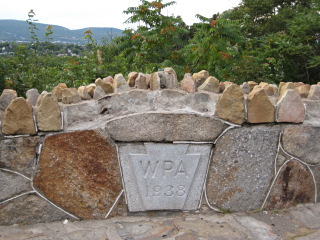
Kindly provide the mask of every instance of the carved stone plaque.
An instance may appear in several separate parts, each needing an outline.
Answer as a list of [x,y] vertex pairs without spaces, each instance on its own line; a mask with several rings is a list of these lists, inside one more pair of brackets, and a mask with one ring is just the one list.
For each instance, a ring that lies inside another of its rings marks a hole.
[[126,196],[128,203],[129,211],[164,210],[197,210],[201,196],[211,150],[211,144],[178,144],[156,143],[142,143],[140,144],[119,144],[119,149],[120,163],[123,175],[123,179]]

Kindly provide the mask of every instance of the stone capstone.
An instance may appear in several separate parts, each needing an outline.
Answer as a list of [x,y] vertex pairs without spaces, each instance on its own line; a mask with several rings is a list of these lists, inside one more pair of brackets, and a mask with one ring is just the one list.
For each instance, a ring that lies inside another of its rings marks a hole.
[[66,214],[49,203],[39,197],[35,195],[25,195],[4,204],[0,205],[0,225],[9,225],[18,224],[25,225],[46,222],[60,221],[61,220],[70,219],[69,215]]
[[178,88],[178,83],[177,76],[173,68],[169,67],[167,68],[165,68],[163,74],[162,73],[161,84],[161,88],[171,89],[175,89]]
[[274,185],[268,200],[265,206],[265,209],[281,209],[293,206],[300,203],[305,203],[314,202],[315,190],[315,185],[311,174],[307,167],[302,164],[298,161],[289,161],[281,170],[279,176]]
[[156,73],[152,73],[150,77],[150,90],[157,91],[155,90],[160,90],[161,88],[161,83],[160,72],[154,72]]
[[37,148],[40,142],[40,136],[33,136],[35,137],[30,137],[12,138],[0,140],[0,168],[10,169],[18,172],[28,177],[31,177],[33,172],[33,166],[35,165]]
[[53,95],[54,93],[58,99],[59,102],[63,101],[62,100],[62,90],[68,88],[66,84],[64,83],[59,83],[52,91]]
[[247,121],[250,123],[265,123],[274,122],[275,118],[275,107],[273,103],[271,102],[266,93],[265,89],[258,87],[259,88],[254,88],[249,94],[247,100],[247,109],[248,107],[247,113],[248,117]]
[[80,96],[81,100],[89,100],[93,98],[88,94],[87,87],[85,86],[80,86],[77,91],[78,91],[78,92]]
[[24,98],[20,97],[18,97],[13,100],[6,109],[6,110],[3,117],[2,128],[2,133],[6,135],[16,135],[35,134],[36,132],[33,116],[33,111],[31,106],[27,102]]
[[95,80],[95,82],[96,86],[100,86],[104,91],[106,94],[113,93],[114,91],[114,87],[111,83],[107,82],[105,82],[101,79],[99,78]]
[[290,154],[309,164],[320,164],[320,157],[319,159],[320,151],[319,145],[320,139],[320,126],[288,126],[284,128],[282,140],[283,144],[283,148]]
[[222,119],[238,124],[242,124],[245,120],[245,108],[244,95],[242,90],[239,85],[233,84],[232,84],[225,89],[221,95],[219,100],[216,105],[216,109],[215,116]]
[[130,89],[130,88],[123,75],[121,74],[116,74],[114,77],[114,83],[113,81],[114,91],[117,93],[127,91],[131,90]]
[[209,72],[205,70],[201,70],[200,72],[196,73],[193,74],[192,77],[194,80],[196,85],[196,89],[197,88],[202,85],[209,76]]
[[195,93],[196,89],[195,83],[190,73],[186,73],[184,76],[184,77],[181,82],[181,90],[186,91],[186,92],[191,94]]
[[57,131],[61,130],[62,124],[60,109],[57,98],[54,94],[50,93],[49,93],[45,95],[41,101],[40,106],[37,107],[37,112],[36,117],[37,121],[38,129],[42,131]]
[[0,109],[1,111],[5,111],[5,110],[8,106],[13,100],[13,99],[17,98],[16,93],[14,94],[13,92],[9,91],[3,91],[3,92],[0,97]]
[[219,80],[214,77],[210,76],[211,77],[208,77],[202,85],[198,87],[198,91],[199,90],[207,91],[215,93],[219,93]]
[[92,99],[94,96],[94,91],[96,87],[96,85],[94,84],[88,84],[90,85],[86,86],[87,92],[90,96]]
[[130,87],[134,87],[135,85],[136,78],[138,77],[139,73],[137,72],[130,72],[128,75],[128,84]]
[[32,106],[36,106],[37,100],[39,96],[39,93],[37,89],[34,88],[32,89],[27,90],[26,94],[27,100],[26,98],[27,102],[29,102]]
[[309,93],[307,98],[311,100],[320,100],[320,85],[311,85]]
[[79,103],[81,100],[80,96],[76,88],[66,88],[62,90],[62,103],[66,104],[70,104]]
[[251,90],[249,84],[246,82],[245,82],[240,86],[244,94],[249,94]]
[[285,82],[287,83],[283,83],[279,85],[279,98],[281,98],[284,93],[288,90],[290,89],[295,90],[295,85],[291,82]]
[[93,99],[97,100],[104,97],[105,95],[106,97],[106,94],[102,87],[100,86],[96,86],[94,90],[93,97]]
[[134,143],[132,144],[119,144],[119,157],[124,179],[124,185],[127,198],[129,211],[164,210],[196,210],[199,205],[210,154],[211,144],[175,144],[153,143],[148,143],[140,144]]
[[235,84],[229,81],[225,81],[227,82],[220,82],[219,85],[219,93],[221,93],[229,86],[233,84]]
[[141,73],[140,72],[135,80],[135,84],[134,87],[138,89],[146,89],[144,90],[148,89],[147,78],[145,74]]
[[310,88],[311,88],[310,84],[304,84],[302,85],[301,85],[297,87],[296,86],[296,91],[298,92],[302,99],[303,98],[307,98],[309,94]]
[[273,178],[274,166],[273,166],[277,151],[277,145],[280,128],[277,126],[272,127],[266,126],[256,126],[250,127],[234,128],[225,133],[217,142],[215,146],[208,174],[207,185],[207,194],[209,203],[223,209],[234,211],[249,211],[261,207],[264,200],[269,189],[270,184]]
[[43,146],[36,175],[34,179],[34,186],[42,192],[48,199],[69,212],[83,219],[103,219],[115,200],[122,188],[116,148],[108,139],[107,134],[102,131],[96,130],[87,130],[47,136]]
[[183,113],[150,112],[148,113],[134,114],[117,118],[107,122],[106,127],[112,139],[116,141],[125,142],[162,142],[185,141],[214,141],[228,126],[228,125],[213,117],[207,116],[205,117],[197,114]]
[[284,122],[301,123],[304,121],[305,113],[305,107],[299,94],[295,90],[289,89],[282,96],[278,101],[276,107],[276,118],[277,122]]

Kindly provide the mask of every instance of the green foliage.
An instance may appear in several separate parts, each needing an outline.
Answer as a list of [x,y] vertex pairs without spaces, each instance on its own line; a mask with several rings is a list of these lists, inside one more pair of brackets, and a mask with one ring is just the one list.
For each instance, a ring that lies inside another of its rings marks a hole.
[[93,29],[81,30],[82,40],[86,42],[86,46],[54,44],[57,27],[47,26],[43,32],[38,29],[43,27],[37,23],[34,11],[30,11],[27,20],[30,38],[30,43],[23,44],[11,43],[0,43],[0,90],[6,87],[17,89],[19,95],[24,95],[27,89],[35,87],[40,91],[45,90],[50,90],[60,82],[64,82],[70,87],[76,87],[93,82],[96,78],[121,73],[125,75],[132,71],[151,73],[166,67],[174,67],[180,81],[186,72],[197,72],[204,69],[209,71],[211,75],[222,81],[232,81],[239,84],[245,81],[250,81],[276,83],[283,81],[301,81],[312,84],[318,82],[320,78],[320,0],[243,0],[239,6],[220,14],[214,14],[211,19],[197,14],[200,22],[187,27],[180,16],[167,16],[163,14],[167,7],[173,5],[175,1],[165,2],[161,0],[153,1],[140,0],[139,7],[130,7],[123,12],[128,15],[127,23],[135,24],[136,28],[128,28],[120,35],[116,37],[112,34],[106,36],[101,45],[97,39]]

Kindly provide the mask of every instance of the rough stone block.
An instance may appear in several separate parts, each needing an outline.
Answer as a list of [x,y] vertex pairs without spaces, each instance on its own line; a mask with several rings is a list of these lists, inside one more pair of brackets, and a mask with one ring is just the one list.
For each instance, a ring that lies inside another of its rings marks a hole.
[[128,202],[129,211],[162,210],[196,210],[199,205],[210,154],[211,145],[181,144],[146,143],[142,144],[119,144],[119,154],[120,162],[123,174],[125,189]]
[[269,189],[270,184],[273,178],[274,165],[277,149],[277,145],[280,129],[278,126],[256,126],[254,127],[247,127],[231,129],[220,138],[216,144],[211,162],[207,183],[207,189],[208,199],[210,203],[224,209],[235,211],[247,211],[259,208],[262,204]]

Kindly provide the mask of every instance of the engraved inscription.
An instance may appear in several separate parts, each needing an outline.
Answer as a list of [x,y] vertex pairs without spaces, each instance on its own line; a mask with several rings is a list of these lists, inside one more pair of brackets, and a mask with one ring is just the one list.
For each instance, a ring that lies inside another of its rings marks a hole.
[[184,204],[188,195],[201,155],[195,153],[191,154],[187,154],[188,144],[171,145],[167,144],[145,144],[147,154],[130,154],[130,158],[133,170],[136,177],[138,187],[139,195],[144,204],[146,210],[169,209],[183,209]]
[[173,161],[169,160],[159,161],[153,161],[151,160],[145,161],[145,163],[141,160],[139,160],[143,172],[144,178],[148,178],[149,177],[153,178],[160,177],[165,178],[172,177],[176,178],[182,176],[187,177],[186,169],[185,164],[183,160],[181,161],[177,164]]

